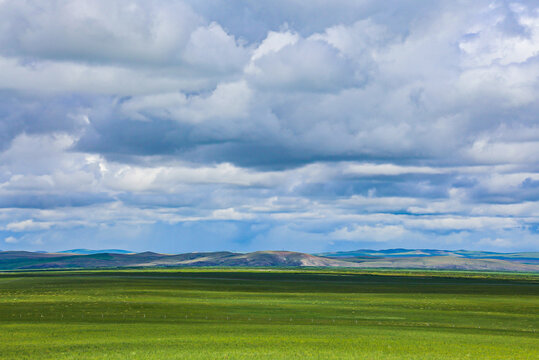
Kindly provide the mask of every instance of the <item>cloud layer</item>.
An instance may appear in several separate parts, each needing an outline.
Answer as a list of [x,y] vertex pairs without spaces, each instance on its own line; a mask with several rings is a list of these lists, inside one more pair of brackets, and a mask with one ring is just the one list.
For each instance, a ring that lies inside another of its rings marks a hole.
[[475,1],[435,1],[416,3],[365,1],[276,1],[266,4],[244,1],[67,1],[2,0],[0,8],[0,249],[123,248],[162,251],[287,249],[309,251],[371,247],[413,247],[506,250],[535,250],[539,249],[539,10],[535,2]]

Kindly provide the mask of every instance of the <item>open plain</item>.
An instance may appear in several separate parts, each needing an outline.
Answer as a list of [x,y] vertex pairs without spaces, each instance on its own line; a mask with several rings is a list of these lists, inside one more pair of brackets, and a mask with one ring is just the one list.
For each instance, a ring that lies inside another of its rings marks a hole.
[[0,359],[326,359],[533,359],[539,357],[539,276],[531,274],[417,271],[386,271],[337,269],[179,269],[11,272],[0,273]]

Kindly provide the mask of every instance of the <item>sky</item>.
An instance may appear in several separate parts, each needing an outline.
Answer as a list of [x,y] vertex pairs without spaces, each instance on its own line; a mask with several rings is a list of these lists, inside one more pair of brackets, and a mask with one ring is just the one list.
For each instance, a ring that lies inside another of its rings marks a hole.
[[122,249],[165,252],[286,250],[316,252],[373,248],[421,248],[505,251],[539,251],[539,4],[535,1],[275,0],[271,1],[161,0],[0,0],[0,250]]

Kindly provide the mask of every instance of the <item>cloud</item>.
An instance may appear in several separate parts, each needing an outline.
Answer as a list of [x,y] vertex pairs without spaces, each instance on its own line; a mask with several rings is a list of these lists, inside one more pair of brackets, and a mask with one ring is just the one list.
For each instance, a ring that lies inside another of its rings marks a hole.
[[[269,54],[273,54],[278,52],[285,47],[296,44],[300,38],[298,34],[289,31],[279,32],[269,31],[267,36],[254,51],[251,60],[256,61],[262,57]],[[257,72],[257,68],[253,68],[253,64],[250,65],[247,70],[249,72]]]
[[14,237],[10,236],[4,239],[4,242],[8,244],[14,244],[18,243],[18,239]]
[[228,35],[219,24],[214,22],[206,27],[200,27],[191,33],[189,41],[186,46],[183,57],[185,61],[195,67],[211,71],[217,71],[225,73],[237,71],[240,71],[248,59],[250,50],[240,45],[233,36]]
[[405,228],[399,225],[386,225],[388,226],[380,225],[376,226],[360,225],[356,225],[351,227],[343,227],[334,231],[329,235],[332,237],[341,240],[367,241],[380,242],[384,242],[398,238],[402,238],[407,232]]
[[56,62],[48,60],[44,60],[38,64],[25,64],[14,58],[0,57],[0,67],[4,70],[0,76],[0,90],[10,90],[34,94],[51,95],[56,94],[61,95],[69,92],[76,93],[99,95],[134,95],[176,90],[195,91],[209,87],[214,81],[205,77],[193,78],[185,78],[167,75],[153,69],[141,70],[121,67],[114,65],[91,65],[74,62]]
[[490,238],[484,238],[480,240],[479,239],[479,244],[485,246],[493,247],[498,248],[509,248],[512,246],[512,242],[508,240],[501,238],[492,239]]
[[243,214],[237,211],[233,208],[230,208],[226,209],[218,209],[213,211],[212,215],[215,219],[224,220],[241,220],[248,219],[253,217],[253,215],[249,214]]
[[274,35],[270,34],[253,55],[252,62],[247,69],[249,80],[262,90],[275,90],[313,92],[330,92],[357,85],[360,81],[361,77],[356,78],[355,70],[346,57],[342,56],[338,50],[324,41],[312,39],[296,39],[293,35],[285,34],[280,36],[280,41],[289,41],[287,45],[283,43],[279,44]]
[[219,84],[211,94],[188,97],[181,93],[169,93],[136,97],[131,98],[122,104],[122,110],[127,117],[139,119],[148,121],[156,118],[169,119],[190,124],[195,124],[214,119],[227,120],[229,119],[244,118],[248,115],[249,103],[251,96],[251,91],[245,82],[234,82]]
[[7,2],[1,3],[0,14],[4,30],[0,39],[1,48],[3,53],[10,56],[16,55],[40,59],[105,63],[151,64],[168,65],[178,60],[178,52],[188,43],[190,35],[204,21],[181,1],[166,1],[134,2],[122,1],[111,3],[104,1],[79,1],[75,3],[65,3],[53,1],[40,2],[31,0],[21,3]]
[[[539,216],[539,162],[537,158],[539,139],[539,87],[538,8],[534,1],[477,1],[466,6],[447,0],[413,3],[397,1],[275,1],[268,3],[238,1],[79,1],[75,3],[29,0],[0,2],[0,228],[5,237],[17,237],[20,246],[70,248],[74,238],[105,246],[112,242],[127,248],[181,250],[289,248],[303,251],[375,246],[469,247],[513,250],[537,248]],[[155,243],[144,242],[161,234]]]
[[412,166],[399,166],[392,164],[359,164],[350,164],[347,169],[344,170],[344,173],[347,174],[363,176],[384,175],[399,175],[415,173],[422,174],[439,174],[445,171],[444,170],[435,168],[428,167]]
[[52,223],[48,222],[36,222],[31,219],[30,219],[22,221],[10,223],[5,227],[6,229],[7,230],[19,232],[24,231],[32,231],[48,229],[52,226]]

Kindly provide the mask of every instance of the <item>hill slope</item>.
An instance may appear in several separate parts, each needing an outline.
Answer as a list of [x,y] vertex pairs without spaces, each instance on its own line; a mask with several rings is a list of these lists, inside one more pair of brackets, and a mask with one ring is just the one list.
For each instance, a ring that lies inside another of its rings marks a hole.
[[70,250],[59,251],[58,253],[63,254],[74,254],[85,255],[103,253],[111,253],[126,254],[130,254],[135,252],[119,249],[105,249],[101,250],[79,249],[72,249]]
[[455,250],[418,249],[394,249],[378,250],[360,249],[362,250],[333,252],[317,254],[315,255],[334,258],[359,258],[363,257],[368,258],[377,257],[375,258],[386,257],[421,257],[444,256],[450,256],[462,258],[479,259],[484,259],[489,258],[496,259],[517,260],[528,259],[534,261],[539,261],[539,252],[500,253],[483,251]]
[[539,259],[535,253],[506,254],[484,253],[483,259],[478,252],[459,253],[440,250],[416,250],[394,249],[381,251],[363,250],[351,252],[332,253],[319,256],[296,252],[284,251],[261,251],[249,253],[215,252],[178,254],[172,255],[149,252],[137,253],[104,253],[96,250],[89,254],[59,253],[41,253],[18,251],[0,252],[0,270],[45,269],[77,268],[136,267],[209,266],[277,267],[330,267],[442,269],[539,272]]

